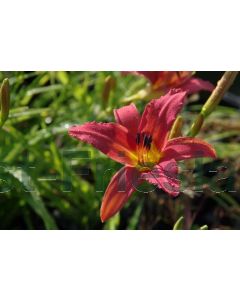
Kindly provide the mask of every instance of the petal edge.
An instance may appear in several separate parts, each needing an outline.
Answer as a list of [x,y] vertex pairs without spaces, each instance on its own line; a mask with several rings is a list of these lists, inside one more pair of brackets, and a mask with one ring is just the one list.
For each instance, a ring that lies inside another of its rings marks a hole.
[[178,160],[193,159],[191,158],[207,157],[216,158],[216,152],[214,148],[208,143],[202,140],[197,138],[185,137],[179,137],[169,141],[163,151],[164,155],[165,158],[169,158],[169,159],[173,158],[178,161]]

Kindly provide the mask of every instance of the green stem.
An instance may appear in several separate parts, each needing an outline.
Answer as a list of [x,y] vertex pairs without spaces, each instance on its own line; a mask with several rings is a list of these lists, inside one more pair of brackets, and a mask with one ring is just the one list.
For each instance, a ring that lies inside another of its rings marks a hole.
[[203,123],[207,116],[209,116],[219,103],[223,97],[224,95],[233,83],[238,73],[237,71],[228,71],[224,73],[222,77],[217,84],[217,85],[206,102],[203,106],[201,110],[201,111],[192,125],[190,131],[188,135],[193,137],[197,135],[202,127]]

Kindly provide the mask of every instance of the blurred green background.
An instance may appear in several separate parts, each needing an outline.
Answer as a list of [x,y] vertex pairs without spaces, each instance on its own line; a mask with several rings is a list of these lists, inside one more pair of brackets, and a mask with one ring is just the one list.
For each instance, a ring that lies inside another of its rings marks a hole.
[[[205,224],[211,229],[240,229],[240,199],[239,195],[240,185],[240,82],[239,77],[224,98],[220,105],[207,119],[199,136],[210,143],[217,149],[218,160],[202,159],[191,163],[193,170],[190,178],[185,165],[180,163],[181,168],[182,192],[177,198],[172,198],[160,190],[148,194],[136,192],[118,215],[103,224],[100,220],[99,211],[104,191],[112,176],[121,166],[106,157],[92,147],[71,138],[66,132],[70,125],[83,123],[89,121],[114,121],[113,109],[123,106],[122,100],[133,94],[146,85],[146,80],[132,75],[122,76],[120,72],[0,72],[0,81],[7,77],[10,81],[11,97],[11,109],[9,118],[1,130],[0,137],[0,229],[171,229],[178,218],[190,210],[193,217],[192,229],[196,229]],[[210,93],[202,92],[198,94],[190,96],[182,113],[184,120],[184,131],[187,132],[191,123]],[[215,85],[224,72],[197,72],[196,76],[210,81]],[[106,79],[110,74],[114,80],[109,96],[105,92]],[[135,103],[142,113],[147,102],[140,100]],[[153,189],[149,184],[146,189]]]

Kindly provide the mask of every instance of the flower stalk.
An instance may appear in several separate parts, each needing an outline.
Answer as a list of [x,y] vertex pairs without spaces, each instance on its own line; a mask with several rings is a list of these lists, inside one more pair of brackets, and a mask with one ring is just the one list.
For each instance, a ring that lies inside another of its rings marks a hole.
[[192,137],[196,136],[199,132],[202,127],[203,124],[205,119],[212,113],[219,103],[225,94],[233,83],[238,73],[237,71],[226,71],[223,75],[222,77],[217,84],[217,85],[206,102],[203,106],[200,113],[199,114],[192,125],[190,131],[188,135]]

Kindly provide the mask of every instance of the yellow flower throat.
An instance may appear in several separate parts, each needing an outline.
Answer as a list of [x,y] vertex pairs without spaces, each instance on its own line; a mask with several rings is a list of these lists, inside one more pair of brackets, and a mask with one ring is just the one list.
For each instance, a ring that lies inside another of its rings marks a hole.
[[162,156],[162,153],[157,149],[153,140],[152,135],[144,132],[140,133],[137,133],[136,139],[137,149],[137,166],[136,166],[139,170],[143,172],[146,171],[150,171],[159,161]]

